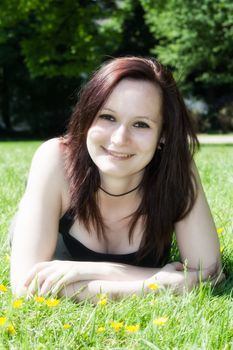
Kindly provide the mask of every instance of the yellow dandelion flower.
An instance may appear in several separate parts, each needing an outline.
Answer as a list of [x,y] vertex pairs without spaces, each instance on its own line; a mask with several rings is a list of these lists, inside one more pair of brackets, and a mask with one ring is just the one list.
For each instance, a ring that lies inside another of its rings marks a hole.
[[10,324],[7,328],[8,332],[13,335],[17,334],[16,333],[16,330],[13,324]]
[[133,299],[137,299],[138,295],[135,293],[133,293],[131,297]]
[[217,229],[218,236],[219,235],[221,235],[223,233],[224,229],[225,228],[221,227]]
[[108,297],[108,295],[104,293],[99,293],[97,296],[97,298],[100,300],[109,298]]
[[4,257],[5,262],[9,262],[10,261],[10,257],[7,253]]
[[64,330],[65,329],[67,329],[71,328],[71,325],[67,323],[63,325]]
[[5,317],[0,317],[0,326],[3,326],[6,322],[7,318]]
[[0,291],[3,292],[7,292],[8,289],[5,285],[1,284],[0,285]]
[[36,296],[35,295],[34,300],[39,303],[43,303],[45,300],[45,298],[41,296]]
[[58,299],[52,298],[45,301],[45,302],[47,306],[52,307],[57,306],[60,302],[60,300]]
[[155,284],[156,283],[152,283],[147,286],[147,287],[152,290],[154,290],[159,289],[159,285]]
[[125,326],[125,329],[129,332],[134,333],[132,332],[137,332],[139,329],[139,325],[127,325],[129,326]]
[[13,308],[20,308],[22,306],[23,302],[23,300],[21,299],[16,299],[18,300],[14,300],[12,304]]
[[115,331],[119,331],[122,327],[123,329],[123,322],[111,322],[111,326]]
[[105,331],[105,327],[101,326],[102,327],[98,327],[97,332],[98,333],[103,333]]
[[99,305],[103,306],[107,304],[107,298],[102,298],[104,299],[100,299],[98,302]]
[[153,319],[153,324],[159,326],[164,326],[165,324],[168,320],[168,318],[166,317],[161,317],[159,318],[158,318],[154,320]]

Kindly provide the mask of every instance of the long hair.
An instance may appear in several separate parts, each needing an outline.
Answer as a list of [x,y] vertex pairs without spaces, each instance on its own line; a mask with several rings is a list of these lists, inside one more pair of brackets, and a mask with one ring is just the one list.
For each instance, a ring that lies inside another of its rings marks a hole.
[[86,138],[88,130],[97,114],[118,83],[123,79],[127,78],[151,82],[162,91],[162,128],[160,138],[164,141],[156,151],[152,159],[145,169],[140,188],[142,199],[138,209],[132,214],[129,229],[129,242],[131,241],[135,226],[139,218],[143,218],[144,231],[137,257],[138,262],[150,253],[157,265],[162,264],[165,253],[169,251],[175,223],[185,217],[193,207],[196,196],[196,182],[191,167],[191,163],[198,141],[184,103],[171,72],[158,61],[151,58],[131,57],[115,58],[106,63],[97,70],[89,81],[80,92],[79,99],[69,122],[67,133],[63,140],[66,152],[66,169],[70,187],[71,209],[75,217],[89,230],[94,227],[98,236],[106,239],[106,228],[97,203],[96,193],[100,185],[100,178],[98,169],[90,157],[86,145]]

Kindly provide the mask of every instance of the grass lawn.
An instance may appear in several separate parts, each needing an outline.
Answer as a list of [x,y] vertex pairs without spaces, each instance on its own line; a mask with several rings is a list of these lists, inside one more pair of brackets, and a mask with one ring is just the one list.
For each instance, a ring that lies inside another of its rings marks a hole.
[[142,349],[186,349],[203,349],[224,350],[233,349],[233,308],[232,297],[233,275],[233,242],[232,237],[233,219],[233,146],[208,145],[203,147],[196,157],[196,161],[216,224],[218,229],[225,272],[227,277],[225,282],[213,289],[210,285],[203,285],[189,293],[177,296],[173,294],[168,290],[162,291],[155,295],[151,294],[144,297],[131,296],[122,301],[114,302],[104,299],[95,307],[88,301],[76,304],[69,300],[34,299],[28,300],[14,300],[11,294],[9,284],[9,250],[7,242],[7,228],[23,192],[31,158],[40,142],[1,142],[0,147],[0,176],[1,180],[0,195],[0,349],[95,349],[99,350],[104,349]]

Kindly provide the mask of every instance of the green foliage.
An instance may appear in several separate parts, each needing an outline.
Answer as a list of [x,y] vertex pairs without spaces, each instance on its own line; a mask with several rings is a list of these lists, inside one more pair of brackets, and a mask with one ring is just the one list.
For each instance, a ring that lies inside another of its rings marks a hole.
[[0,6],[0,43],[5,45],[13,38],[17,38],[19,49],[26,65],[33,76],[44,76],[48,77],[61,76],[78,76],[85,72],[89,72],[96,67],[96,65],[102,61],[104,55],[112,52],[120,40],[121,24],[130,9],[130,3],[122,1],[117,2],[111,1],[74,1],[70,0],[58,1],[46,0],[42,2],[35,0],[12,0],[8,1],[3,1]]
[[233,4],[231,0],[205,0],[201,1],[195,0],[188,1],[178,0],[141,0],[141,3],[146,13],[145,17],[146,21],[149,26],[151,31],[159,40],[159,44],[151,50],[158,56],[162,62],[176,69],[176,77],[190,88],[196,83],[211,86],[217,86],[223,84],[229,84],[233,82],[233,18],[232,14],[233,10]]
[[[202,124],[211,129],[227,131],[232,129],[232,117],[226,117],[216,111],[231,108],[232,97],[226,101],[222,97],[229,95],[233,79],[233,4],[231,0],[192,0],[188,1],[176,0],[75,0],[0,0],[0,116],[6,129],[10,132],[18,121],[28,125],[33,133],[40,131],[39,136],[53,135],[53,121],[56,120],[55,132],[64,128],[63,115],[67,116],[65,98],[72,93],[74,86],[78,87],[98,65],[110,57],[121,55],[141,55],[148,56],[150,53],[172,68],[183,92],[188,96],[202,97],[210,106],[209,115],[200,117],[206,119]],[[55,101],[57,94],[57,101],[53,106],[43,102],[48,100]],[[60,79],[64,80],[64,95],[62,100],[62,85]]]
[[56,1],[46,0],[42,2],[35,0],[9,0],[0,3],[0,86],[0,114],[7,129],[24,125],[30,129],[30,134],[39,137],[50,137],[64,131],[70,110],[77,98],[70,98],[88,76],[101,62],[110,57],[123,54],[148,54],[152,36],[144,23],[142,7],[138,1],[127,0],[113,1]]

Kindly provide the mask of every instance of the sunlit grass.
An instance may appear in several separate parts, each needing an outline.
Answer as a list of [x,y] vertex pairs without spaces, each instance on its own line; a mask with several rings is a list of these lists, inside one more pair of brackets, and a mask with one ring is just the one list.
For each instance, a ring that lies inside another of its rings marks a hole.
[[233,307],[232,303],[233,267],[233,243],[232,239],[233,197],[233,147],[227,146],[204,146],[196,158],[197,163],[203,183],[214,217],[217,227],[222,249],[222,253],[227,279],[218,287],[214,289],[208,285],[201,287],[183,295],[174,295],[169,290],[158,292],[156,286],[151,286],[156,292],[143,297],[133,295],[121,301],[110,301],[107,296],[102,296],[96,306],[87,301],[77,304],[67,299],[60,300],[48,298],[35,297],[28,300],[24,298],[14,299],[11,293],[9,283],[9,273],[10,253],[7,241],[7,228],[24,189],[31,158],[40,142],[8,142],[0,144],[0,175],[1,179],[0,200],[0,349],[96,349],[100,350],[113,349],[210,349],[233,349]]

